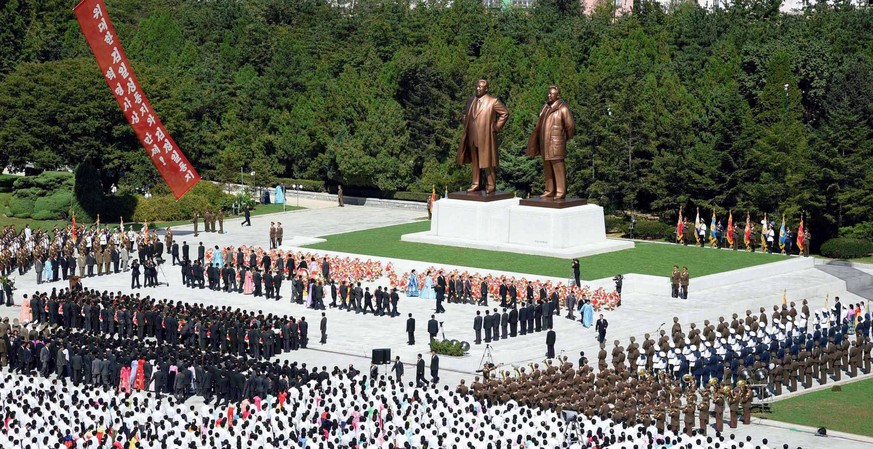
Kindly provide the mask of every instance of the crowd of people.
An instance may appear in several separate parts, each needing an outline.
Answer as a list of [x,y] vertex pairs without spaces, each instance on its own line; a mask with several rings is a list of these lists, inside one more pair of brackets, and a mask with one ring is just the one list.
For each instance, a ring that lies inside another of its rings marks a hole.
[[473,304],[488,306],[488,300],[500,300],[501,307],[515,307],[522,302],[530,303],[536,301],[535,292],[540,301],[550,301],[555,297],[561,307],[571,307],[568,302],[589,301],[595,311],[616,309],[621,303],[620,289],[609,291],[603,288],[592,289],[588,286],[573,285],[575,282],[562,283],[549,280],[530,280],[524,277],[518,279],[513,276],[472,273],[455,269],[451,270],[432,266],[419,273],[414,270],[399,275],[389,266],[386,271],[391,286],[405,292],[407,297],[419,297],[423,299],[437,299],[439,287],[444,286],[444,297],[447,302]]
[[734,222],[732,215],[726,224],[721,220],[712,219],[709,224],[698,215],[694,221],[682,216],[681,210],[676,227],[676,243],[685,245],[692,244],[702,247],[708,245],[714,248],[719,248],[737,250],[742,249],[753,252],[758,249],[764,252],[788,255],[796,254],[808,257],[812,235],[809,228],[804,226],[802,220],[795,232],[783,219],[778,229],[775,222],[764,217],[759,223],[752,222],[748,216],[745,223]]
[[0,433],[1,447],[88,447],[179,448],[213,447],[220,448],[254,447],[311,448],[351,447],[408,448],[487,448],[568,447],[574,449],[612,447],[674,447],[678,448],[723,447],[740,442],[732,436],[692,437],[646,425],[632,425],[616,420],[580,416],[572,422],[551,409],[537,409],[512,400],[501,403],[485,400],[484,390],[471,393],[463,384],[455,391],[449,388],[403,381],[401,375],[365,375],[350,367],[346,369],[299,371],[297,376],[283,373],[278,376],[296,380],[294,385],[281,383],[278,388],[256,390],[254,397],[226,404],[187,405],[174,396],[143,390],[125,391],[120,395],[110,389],[71,384],[64,379],[45,378],[6,373],[0,383],[0,411],[4,420],[4,431]]

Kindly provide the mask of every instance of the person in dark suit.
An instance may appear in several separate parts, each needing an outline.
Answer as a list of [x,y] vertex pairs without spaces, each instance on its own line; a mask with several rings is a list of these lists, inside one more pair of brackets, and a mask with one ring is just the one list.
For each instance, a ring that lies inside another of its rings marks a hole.
[[399,296],[396,288],[393,288],[390,295],[391,307],[391,317],[400,316],[397,310],[397,306],[399,301]]
[[439,326],[434,314],[428,322],[428,332],[431,341],[435,340],[439,329]]
[[503,312],[501,316],[501,323],[500,321],[501,329],[501,338],[505,339],[508,338],[509,315],[507,309],[503,309]]
[[492,317],[489,310],[485,310],[485,315],[483,319],[483,325],[485,333],[485,342],[490,343],[492,339]]
[[325,344],[327,339],[327,322],[326,313],[323,312],[320,324],[321,338],[320,342],[321,344]]
[[241,226],[251,226],[250,218],[251,216],[250,208],[246,206],[244,209],[244,220],[245,221],[241,222]]
[[411,313],[410,313],[407,320],[406,327],[406,331],[408,335],[408,345],[415,345],[415,326],[416,322]]
[[441,305],[446,293],[447,283],[442,271],[440,271],[437,278],[437,284],[435,289],[436,295],[436,313],[445,313],[445,308]]
[[298,325],[300,334],[300,344],[301,348],[306,348],[308,344],[308,324],[305,320],[305,317],[301,317]]
[[171,254],[172,258],[172,264],[174,267],[178,261],[179,263],[179,247],[177,242],[173,242],[170,249]]
[[481,316],[480,311],[476,310],[476,315],[474,319],[473,327],[475,334],[475,344],[481,344],[481,333],[483,325],[483,319]]
[[431,361],[430,366],[430,370],[433,384],[437,384],[439,381],[439,358],[435,351],[432,351]]
[[487,307],[488,305],[488,288],[487,283],[483,280],[480,285],[480,293],[479,304],[477,305],[483,305]]
[[422,354],[419,353],[417,356],[416,373],[416,383],[418,387],[422,387],[427,384],[425,377],[425,363],[422,357]]
[[572,268],[575,286],[578,287],[576,288],[581,287],[580,280],[580,263],[578,258],[574,258],[572,262]]
[[507,307],[507,303],[508,289],[507,283],[505,282],[500,285],[498,290],[498,294],[500,298],[500,303],[501,307]]
[[328,261],[327,257],[324,257],[321,265],[321,269],[323,277],[326,282],[330,280],[330,265]]
[[514,308],[509,311],[509,315],[510,337],[516,337],[519,317],[519,310]]
[[190,248],[186,241],[183,241],[183,244],[181,248],[181,256],[183,260],[185,259],[189,259],[190,261],[190,255],[189,250]]
[[598,340],[600,343],[604,343],[607,329],[608,325],[608,321],[605,319],[603,314],[600,314],[600,318],[597,320],[596,324],[595,329],[598,333]]
[[198,253],[197,260],[202,264],[204,263],[205,253],[205,247],[203,246],[203,242],[200,242],[199,246],[198,247]]
[[556,339],[556,335],[555,330],[551,329],[547,332],[546,341],[547,348],[546,357],[549,358],[555,358],[555,351],[554,347]]
[[404,370],[403,365],[400,360],[400,356],[396,356],[395,361],[392,367],[392,371],[394,372],[395,378],[397,380],[402,382],[402,378]]

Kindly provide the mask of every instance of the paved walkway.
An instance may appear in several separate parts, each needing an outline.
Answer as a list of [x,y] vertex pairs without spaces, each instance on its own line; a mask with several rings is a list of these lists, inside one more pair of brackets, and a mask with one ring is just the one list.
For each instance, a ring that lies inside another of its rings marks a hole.
[[[846,285],[840,279],[820,270],[810,268],[799,273],[777,275],[767,279],[764,297],[759,294],[763,284],[746,282],[709,289],[698,287],[687,301],[670,299],[666,279],[628,276],[624,286],[638,282],[637,288],[627,288],[621,308],[606,313],[610,323],[607,341],[619,339],[624,346],[631,335],[642,337],[645,332],[654,332],[662,325],[669,330],[673,316],[678,316],[685,327],[692,322],[702,323],[704,319],[716,320],[721,314],[740,313],[763,306],[771,309],[786,288],[792,300],[792,292],[821,286],[838,290]],[[317,325],[313,324],[310,349],[280,356],[313,365],[326,366],[354,364],[359,367],[367,365],[373,348],[392,348],[392,356],[399,355],[406,364],[414,365],[416,354],[428,352],[426,324],[433,311],[433,301],[402,297],[399,306],[401,317],[394,318],[365,316],[338,310],[328,310],[328,344],[318,345]],[[226,234],[201,233],[195,240],[192,225],[172,227],[178,241],[188,241],[193,248],[201,241],[207,246],[250,244],[267,246],[270,221],[282,221],[286,238],[309,238],[409,222],[422,216],[421,212],[357,206],[338,207],[325,203],[309,205],[307,210],[252,217],[252,227],[240,227],[241,219],[225,220]],[[288,283],[283,284],[283,298],[279,302],[242,295],[189,289],[182,286],[180,270],[169,263],[163,265],[163,273],[170,285],[141,290],[141,294],[163,298],[243,308],[271,313],[288,314],[316,323],[322,314],[289,303]],[[533,362],[540,363],[545,359],[545,332],[491,343],[490,355],[495,363],[507,370]],[[737,435],[770,436],[770,447],[781,447],[781,443],[808,448],[829,447],[873,447],[867,443],[817,438],[805,432],[766,427],[762,424],[737,428]],[[593,328],[585,330],[578,321],[555,317],[558,353],[567,355],[575,364],[581,350],[592,360],[596,357],[597,345]],[[448,304],[446,314],[438,315],[446,338],[473,341],[472,323],[475,310],[485,311],[484,307]],[[442,357],[441,376],[446,384],[455,384],[462,378],[470,380],[488,354],[484,345],[474,345],[467,356],[459,358]],[[129,273],[113,275],[84,279],[84,287],[102,290],[129,291]],[[64,286],[63,282],[35,286],[35,276],[32,272],[17,281],[17,300],[20,304],[22,294]],[[412,313],[417,322],[416,345],[406,345],[405,325],[407,313]],[[423,269],[431,264],[410,261],[383,259],[394,262],[399,274],[413,267]],[[0,307],[0,316],[18,317],[20,309]],[[591,283],[596,286],[611,286],[610,278]],[[368,286],[388,286],[387,278]],[[415,368],[406,370],[411,380]]]

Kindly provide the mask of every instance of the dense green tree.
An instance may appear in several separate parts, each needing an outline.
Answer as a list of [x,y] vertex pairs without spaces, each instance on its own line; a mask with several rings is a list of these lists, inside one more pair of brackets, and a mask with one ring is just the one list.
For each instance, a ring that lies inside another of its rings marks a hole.
[[[455,165],[462,110],[480,77],[489,80],[492,92],[506,104],[512,116],[500,136],[500,186],[525,195],[542,189],[541,161],[523,153],[549,85],[557,84],[577,119],[577,135],[568,145],[569,191],[613,210],[632,209],[672,220],[679,207],[723,216],[730,210],[786,217],[792,224],[805,212],[819,242],[839,229],[869,220],[873,205],[873,10],[841,2],[830,6],[820,1],[795,14],[779,14],[777,0],[742,0],[708,10],[684,1],[665,9],[651,0],[636,1],[634,14],[617,16],[608,1],[585,17],[575,1],[541,0],[531,8],[485,8],[480,0],[422,2],[407,0],[357,0],[352,8],[336,8],[325,0],[272,0],[201,2],[170,0],[107,0],[107,7],[145,92],[171,135],[205,178],[222,181],[244,180],[270,186],[277,178],[312,178],[369,194],[464,188],[471,169]],[[0,10],[0,165],[65,168],[90,159],[105,185],[118,181],[123,189],[160,187],[160,180],[119,111],[100,74],[71,10],[74,0],[8,0]]]

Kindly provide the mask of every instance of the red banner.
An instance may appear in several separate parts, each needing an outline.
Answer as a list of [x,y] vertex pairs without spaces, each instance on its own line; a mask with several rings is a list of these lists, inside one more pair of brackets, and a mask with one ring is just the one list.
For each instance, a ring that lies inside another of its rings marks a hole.
[[107,82],[126,118],[149,155],[150,159],[178,200],[200,180],[199,175],[167,132],[148,101],[135,76],[108,15],[104,2],[100,0],[83,0],[73,9],[83,33]]

